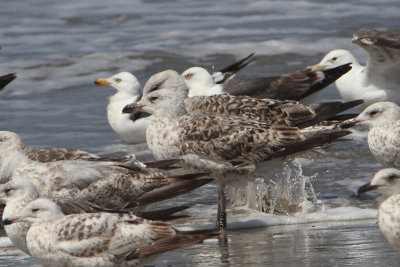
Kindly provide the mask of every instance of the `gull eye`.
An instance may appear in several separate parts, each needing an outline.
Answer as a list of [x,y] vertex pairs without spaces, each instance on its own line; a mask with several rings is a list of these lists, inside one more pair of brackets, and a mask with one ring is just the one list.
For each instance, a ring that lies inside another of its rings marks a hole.
[[122,81],[120,78],[116,78],[115,81],[118,83]]
[[389,179],[387,180],[392,181],[396,179],[397,178],[399,178],[399,176],[397,176],[394,174],[391,175],[387,178]]
[[339,57],[334,57],[333,56],[332,61],[336,61],[338,58]]
[[5,191],[6,194],[9,194],[12,189],[10,188],[6,188]]
[[32,209],[33,214],[34,213],[40,210],[36,208],[34,209]]
[[368,113],[368,114],[372,117],[376,115],[377,113],[378,115],[378,111],[377,110],[373,110]]
[[153,102],[159,98],[157,96],[153,96],[148,99],[152,102]]
[[188,79],[192,78],[193,74],[191,73],[186,74],[184,77],[186,78],[184,79]]

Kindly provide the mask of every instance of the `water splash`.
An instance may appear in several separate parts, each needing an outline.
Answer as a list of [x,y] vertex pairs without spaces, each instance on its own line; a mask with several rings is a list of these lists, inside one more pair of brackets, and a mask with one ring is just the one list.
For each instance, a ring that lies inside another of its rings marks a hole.
[[267,177],[259,178],[240,184],[236,184],[229,186],[228,192],[231,202],[234,207],[241,206],[245,206],[254,210],[270,213],[288,215],[296,214],[299,216],[320,210],[324,210],[325,208],[322,201],[318,200],[311,182],[309,181],[316,176],[304,176],[300,161],[296,159],[284,164],[283,168],[279,171]]

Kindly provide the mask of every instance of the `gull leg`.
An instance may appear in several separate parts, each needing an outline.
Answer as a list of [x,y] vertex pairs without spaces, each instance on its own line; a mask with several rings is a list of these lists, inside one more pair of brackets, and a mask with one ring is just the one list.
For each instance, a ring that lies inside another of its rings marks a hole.
[[218,202],[217,227],[224,232],[227,226],[227,222],[226,205],[226,197],[224,191],[225,185],[222,185],[218,184]]

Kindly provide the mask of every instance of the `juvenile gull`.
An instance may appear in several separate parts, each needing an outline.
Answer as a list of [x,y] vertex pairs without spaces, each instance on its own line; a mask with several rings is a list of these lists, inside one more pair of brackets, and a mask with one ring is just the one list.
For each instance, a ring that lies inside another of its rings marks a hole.
[[119,72],[108,78],[100,78],[95,81],[95,85],[108,85],[117,90],[117,93],[109,97],[109,102],[107,108],[107,116],[109,124],[121,140],[128,143],[141,143],[145,142],[145,132],[147,127],[150,123],[148,119],[144,118],[133,121],[131,120],[129,115],[122,113],[122,110],[125,105],[135,102],[140,98],[140,83],[134,75],[128,72]]
[[[12,132],[0,131],[0,176],[2,184],[11,179],[28,179],[33,183],[42,197],[61,197],[89,201],[107,208],[136,205],[164,199],[186,192],[190,189],[196,188],[210,181],[197,178],[203,174],[182,175],[178,176],[171,175],[160,169],[147,167],[143,163],[135,161],[121,164],[113,161],[93,161],[75,160],[48,162],[44,163],[32,160],[24,153],[24,145],[19,136]],[[179,160],[165,161],[174,164],[180,161]],[[164,167],[169,168],[168,163]],[[152,164],[158,166],[160,164]]]
[[216,237],[216,232],[211,230],[182,232],[166,223],[146,220],[136,216],[127,214],[96,213],[64,215],[58,205],[47,199],[36,199],[28,204],[18,216],[4,219],[2,223],[6,225],[22,221],[32,223],[27,235],[27,243],[29,251],[44,266],[136,266],[150,260],[156,255],[174,249],[199,243],[206,239]]
[[392,102],[378,102],[369,106],[355,118],[342,123],[344,127],[356,124],[361,125],[369,129],[368,136],[368,143],[370,151],[377,161],[381,163],[385,167],[393,167],[400,168],[400,107],[396,104]]
[[0,91],[17,77],[15,73],[11,73],[6,75],[0,76]]
[[188,97],[205,95],[208,96],[218,94],[227,93],[233,95],[245,95],[260,98],[269,98],[283,100],[292,100],[301,101],[309,104],[316,94],[318,92],[333,82],[351,69],[348,63],[331,69],[322,71],[311,66],[287,75],[272,77],[261,77],[249,79],[231,81],[225,84],[219,84],[214,81],[212,77],[206,69],[199,67],[193,67],[188,69],[181,74],[184,79],[189,90]]
[[370,191],[376,191],[385,196],[387,198],[379,205],[378,214],[378,219],[379,227],[386,238],[393,247],[400,251],[400,177],[400,170],[393,168],[386,168],[377,172],[370,183],[366,184],[359,188],[358,195]]
[[355,57],[349,51],[341,49],[331,51],[315,66],[322,70],[330,69],[346,63],[351,63],[352,69],[336,81],[337,88],[343,99],[349,101],[357,99],[364,99],[364,105],[359,106],[360,110],[375,102],[388,101],[393,101],[400,105],[400,34],[388,31],[368,30],[361,30],[353,34],[353,42],[362,47],[368,54],[368,60],[365,66],[360,65]]
[[[221,228],[226,228],[226,201],[224,190],[225,184],[242,181],[253,175],[257,176],[256,169],[263,173],[277,162],[270,162],[266,168],[257,168],[259,163],[309,149],[313,147],[326,144],[337,138],[348,134],[349,132],[338,130],[327,133],[323,131],[302,132],[299,128],[294,127],[278,126],[269,127],[266,123],[242,120],[238,117],[231,117],[223,114],[187,113],[184,100],[181,95],[175,91],[167,89],[159,89],[142,97],[132,109],[153,114],[150,125],[147,130],[146,139],[150,150],[156,159],[183,158],[189,169],[195,171],[210,172],[217,180],[219,196],[218,207],[218,223]],[[277,160],[279,167],[282,161]]]
[[[295,126],[303,128],[310,126],[327,119],[334,117],[339,113],[359,104],[363,102],[358,100],[345,103],[337,102],[328,102],[305,106],[295,101],[285,101],[269,99],[260,99],[247,96],[234,96],[226,94],[219,95],[205,96],[187,97],[188,93],[188,89],[182,77],[175,70],[167,70],[154,75],[149,79],[144,87],[143,94],[145,96],[151,92],[165,88],[175,90],[179,95],[185,99],[185,108],[188,113],[215,113],[241,117],[242,120],[251,120],[265,123],[269,125],[280,125]],[[129,104],[122,111],[132,113]],[[143,113],[133,114],[132,117],[136,117]]]
[[[30,181],[23,179],[16,179],[10,181],[5,184],[0,185],[0,202],[6,205],[4,209],[2,217],[5,218],[18,216],[26,205],[35,199],[40,197],[36,188]],[[89,213],[104,211],[115,212],[135,212],[135,214],[148,219],[167,220],[181,217],[177,216],[173,216],[173,214],[186,208],[188,206],[176,207],[170,209],[144,212],[137,208],[135,209],[118,209],[114,210],[106,209],[92,203],[76,199],[54,198],[51,199],[60,206],[64,214]],[[29,228],[29,224],[24,222],[20,222],[10,225],[5,225],[4,227],[8,236],[15,246],[28,254],[30,254],[26,244],[26,234]]]

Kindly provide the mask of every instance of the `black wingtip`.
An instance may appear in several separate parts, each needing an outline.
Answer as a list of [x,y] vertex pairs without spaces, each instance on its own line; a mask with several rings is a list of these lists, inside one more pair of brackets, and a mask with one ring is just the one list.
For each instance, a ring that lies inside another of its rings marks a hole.
[[0,90],[1,90],[11,82],[18,77],[17,76],[15,73],[9,73],[9,74],[2,76],[0,76]]

